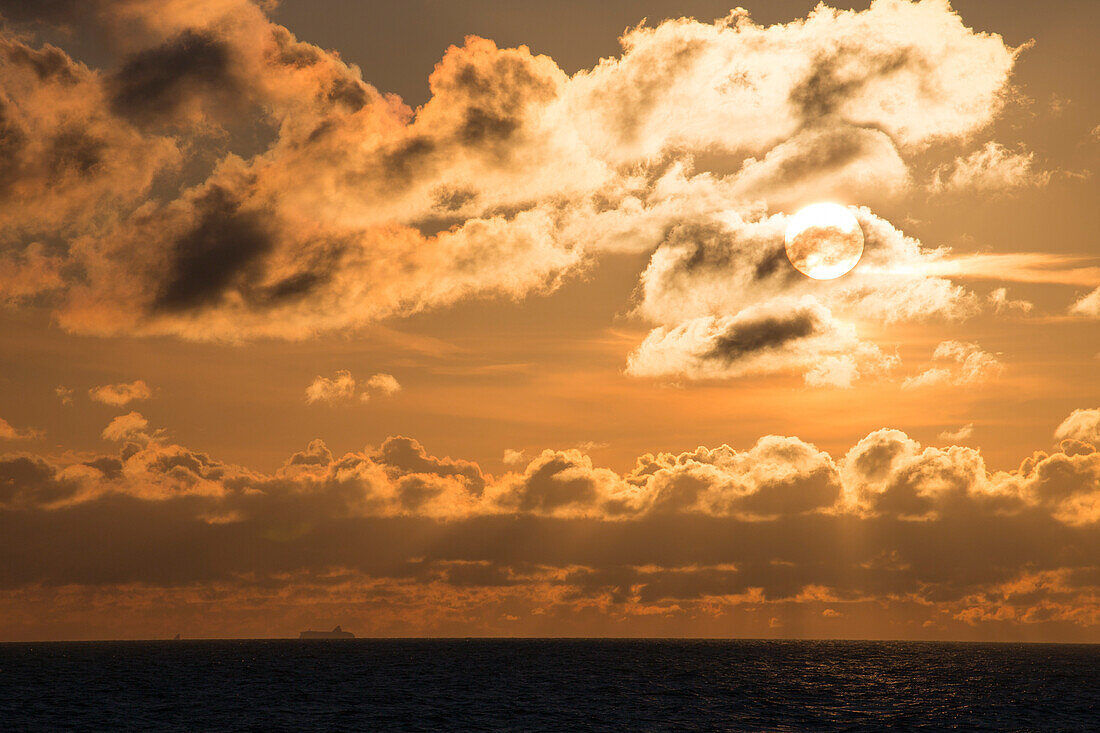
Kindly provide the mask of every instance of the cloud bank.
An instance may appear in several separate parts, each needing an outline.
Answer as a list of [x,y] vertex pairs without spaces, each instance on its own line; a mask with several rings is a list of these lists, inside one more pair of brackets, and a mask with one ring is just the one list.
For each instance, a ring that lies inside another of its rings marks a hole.
[[[465,629],[501,633],[507,615],[542,616],[566,629],[692,632],[726,618],[753,629],[757,616],[789,622],[836,613],[832,634],[858,633],[871,608],[880,632],[911,636],[1015,631],[1096,640],[1100,622],[1097,558],[1100,554],[1100,461],[1096,409],[1076,410],[1057,430],[1058,450],[1033,452],[1014,471],[991,470],[975,448],[923,446],[899,430],[875,430],[837,458],[798,438],[768,435],[743,450],[728,446],[642,455],[626,473],[601,468],[579,449],[546,450],[497,476],[466,460],[436,456],[411,437],[391,437],[379,446],[336,456],[318,439],[270,473],[254,471],[172,443],[136,412],[116,419],[103,435],[119,442],[118,453],[59,460],[17,453],[0,457],[0,548],[9,559],[0,570],[0,608],[25,610],[10,616],[12,633],[54,633],[26,610],[52,601],[65,614],[102,626],[104,609],[128,618],[149,613],[150,604],[166,603],[194,625],[205,623],[182,606],[212,592],[222,603],[197,602],[223,620],[230,599],[269,624],[294,623],[310,604],[341,608],[377,630]],[[96,599],[95,609],[76,610],[75,599]]]

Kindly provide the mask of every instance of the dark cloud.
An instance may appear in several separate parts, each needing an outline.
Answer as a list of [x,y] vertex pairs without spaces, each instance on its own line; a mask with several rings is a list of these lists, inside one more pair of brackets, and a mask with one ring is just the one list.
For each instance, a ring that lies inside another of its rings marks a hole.
[[0,44],[0,48],[10,63],[30,67],[41,81],[46,82],[56,81],[69,84],[77,83],[78,77],[72,67],[72,62],[64,51],[48,44],[40,49],[35,49],[20,43]]
[[78,490],[77,481],[64,478],[56,466],[40,458],[31,456],[2,456],[0,460],[0,512],[6,507],[10,509],[37,504],[47,504],[70,497]]
[[797,152],[783,158],[770,172],[768,184],[772,186],[784,186],[816,176],[826,175],[860,158],[873,152],[870,142],[866,136],[854,128],[846,126],[834,126],[802,138],[803,144],[798,146]]
[[[385,468],[390,476],[396,478],[406,474],[426,474],[443,477],[459,477],[472,493],[480,496],[486,484],[486,480],[477,464],[467,461],[430,456],[422,445],[414,439],[395,435],[386,439],[374,455],[374,459]],[[416,488],[409,488],[409,492],[416,492]]]
[[351,112],[357,112],[365,106],[371,98],[366,86],[360,81],[344,77],[339,77],[333,80],[326,98],[331,102],[336,102],[342,104]]
[[233,72],[230,47],[227,42],[208,32],[188,29],[160,46],[135,53],[128,58],[110,81],[112,110],[121,117],[147,122],[164,121],[172,122],[174,114],[198,92],[222,99],[231,99],[244,92],[239,86]]
[[818,332],[820,324],[813,311],[807,310],[784,316],[767,317],[755,321],[737,322],[726,332],[716,338],[713,349],[706,354],[706,358],[733,362],[763,350],[779,348],[793,341],[813,336]]
[[888,76],[907,67],[927,65],[923,59],[908,48],[895,50],[888,53],[871,53],[859,48],[842,48],[813,59],[810,71],[802,81],[792,88],[789,99],[807,123],[813,124],[835,113],[840,105],[852,98],[864,87],[874,80]]
[[10,115],[7,104],[0,96],[0,194],[10,187],[18,180],[22,155],[28,140],[27,134]]
[[215,187],[208,191],[196,202],[197,220],[192,228],[172,245],[170,270],[153,304],[155,311],[182,311],[215,304],[227,290],[240,283],[242,278],[274,247],[274,239],[261,212],[242,210],[240,203],[229,191]]
[[108,145],[106,141],[92,136],[85,131],[77,128],[63,130],[53,137],[48,165],[52,175],[64,175],[69,172],[82,176],[92,176],[102,169],[105,155],[108,151]]
[[106,456],[101,456],[82,464],[96,469],[101,472],[106,479],[109,480],[120,478],[122,474],[123,461],[117,458]]
[[562,454],[545,454],[531,464],[518,490],[518,508],[523,511],[549,512],[572,505],[585,505],[593,503],[597,497],[597,484],[589,471],[578,471],[577,461],[573,457]]

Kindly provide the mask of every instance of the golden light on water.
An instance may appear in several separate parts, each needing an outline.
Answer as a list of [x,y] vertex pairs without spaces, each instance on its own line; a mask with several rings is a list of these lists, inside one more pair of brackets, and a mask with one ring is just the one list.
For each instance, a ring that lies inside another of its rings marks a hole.
[[815,203],[800,210],[789,220],[785,233],[785,247],[787,255],[793,266],[808,277],[820,280],[834,279],[847,273],[858,263],[864,248],[864,236],[857,220],[848,208],[834,203]]

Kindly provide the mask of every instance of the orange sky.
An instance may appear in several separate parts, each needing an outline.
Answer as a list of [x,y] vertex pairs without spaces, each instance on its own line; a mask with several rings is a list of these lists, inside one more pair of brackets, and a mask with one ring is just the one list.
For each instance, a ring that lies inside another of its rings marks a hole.
[[[0,0],[0,553],[0,640],[289,635],[339,623],[361,635],[848,637],[1100,641],[1100,249],[1096,244],[1100,115],[1094,90],[1100,10],[1094,5],[883,0],[815,9],[809,2],[772,2],[733,12],[719,2],[358,3],[341,0],[124,0],[36,5]],[[848,275],[816,282],[793,269],[782,250],[786,221],[805,204],[828,200],[850,207],[866,239],[862,260]]]

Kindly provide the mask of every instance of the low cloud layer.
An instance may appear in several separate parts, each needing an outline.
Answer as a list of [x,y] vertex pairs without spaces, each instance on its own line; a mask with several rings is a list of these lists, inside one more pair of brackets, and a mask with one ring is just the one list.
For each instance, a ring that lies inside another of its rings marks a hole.
[[[1100,625],[1096,558],[1100,556],[1100,454],[1089,440],[1100,438],[1096,409],[1075,411],[1057,430],[1058,450],[1036,452],[1011,471],[990,470],[974,447],[925,447],[899,430],[875,430],[837,458],[796,437],[766,436],[744,450],[728,446],[643,455],[625,474],[602,468],[578,449],[546,450],[502,475],[491,475],[472,462],[433,455],[414,439],[393,436],[377,447],[335,456],[319,439],[271,473],[257,472],[169,442],[136,413],[117,418],[103,435],[120,443],[118,453],[62,461],[18,453],[0,457],[0,548],[9,559],[0,573],[0,607],[21,599],[92,597],[124,608],[135,597],[187,598],[198,585],[230,598],[251,598],[259,586],[280,590],[283,600],[266,595],[254,611],[286,614],[286,597],[337,599],[372,607],[385,597],[409,614],[405,629],[433,627],[433,608],[447,608],[476,628],[477,608],[524,610],[593,621],[657,616],[683,632],[699,620],[766,608],[766,617],[821,617],[824,607],[853,623],[870,602],[896,631],[916,621],[910,635],[947,629],[1044,628],[1075,638],[1093,638]],[[100,530],[108,517],[115,528],[107,539]]]

